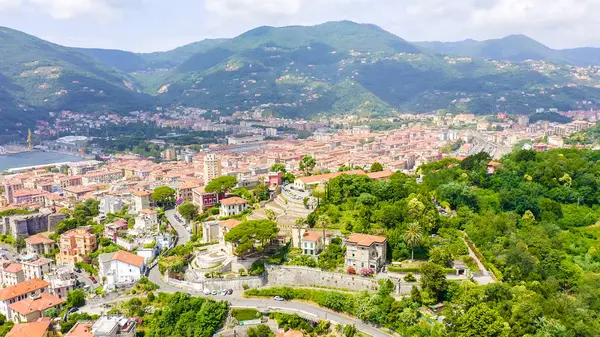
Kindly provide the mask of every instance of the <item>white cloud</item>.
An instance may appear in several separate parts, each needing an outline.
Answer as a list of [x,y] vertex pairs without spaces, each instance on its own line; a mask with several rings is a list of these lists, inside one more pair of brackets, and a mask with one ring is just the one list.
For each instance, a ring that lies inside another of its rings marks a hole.
[[112,19],[120,15],[123,7],[130,6],[136,4],[140,4],[145,0],[0,0],[0,9],[11,9],[34,10],[39,11],[48,15],[55,19],[62,20],[72,19],[82,15],[88,15],[97,19],[104,21]]
[[227,32],[241,33],[245,30],[262,25],[314,24],[325,21],[347,19],[376,24],[404,38],[411,40],[459,40],[469,38],[483,39],[501,37],[509,34],[524,33],[553,47],[570,47],[589,44],[600,46],[600,37],[596,34],[600,27],[600,21],[594,15],[600,11],[600,1],[596,0],[422,0],[415,1],[401,0],[244,0],[204,0],[205,8],[209,14],[211,35]]

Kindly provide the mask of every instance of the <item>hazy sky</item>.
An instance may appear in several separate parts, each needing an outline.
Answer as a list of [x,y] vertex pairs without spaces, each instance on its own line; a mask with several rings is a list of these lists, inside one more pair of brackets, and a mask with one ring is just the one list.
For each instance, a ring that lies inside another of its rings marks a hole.
[[376,24],[409,41],[434,40],[451,41],[469,38],[480,39],[500,37],[510,34],[523,33],[553,48],[589,46],[600,47],[600,0],[0,0],[0,25],[20,30],[57,43],[71,46],[113,48],[143,52],[169,49],[204,38],[232,37],[261,25],[309,25],[335,20],[348,20]]

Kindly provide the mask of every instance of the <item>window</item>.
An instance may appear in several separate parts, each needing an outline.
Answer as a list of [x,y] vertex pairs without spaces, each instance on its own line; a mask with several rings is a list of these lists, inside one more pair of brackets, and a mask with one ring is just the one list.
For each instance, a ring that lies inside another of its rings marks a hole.
[[306,249],[307,245],[307,242],[304,242],[304,246]]
[[311,249],[312,248],[314,248],[314,244],[312,241],[310,244]]
[[361,267],[364,267],[364,262],[361,262]]
[[310,253],[310,255],[314,255],[314,252],[311,248]]
[[304,254],[307,254],[307,249],[304,249]]

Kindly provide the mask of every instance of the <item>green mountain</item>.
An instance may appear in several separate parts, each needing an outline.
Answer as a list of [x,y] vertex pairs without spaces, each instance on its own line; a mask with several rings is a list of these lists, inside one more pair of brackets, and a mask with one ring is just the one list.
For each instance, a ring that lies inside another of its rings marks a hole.
[[[320,115],[353,114],[364,116],[383,116],[403,112],[430,112],[438,109],[485,114],[501,111],[528,114],[537,108],[556,108],[560,110],[587,109],[600,106],[600,72],[591,68],[572,65],[596,58],[594,48],[560,51],[564,59],[553,61],[557,52],[521,35],[486,42],[430,43],[412,44],[376,26],[343,21],[325,23],[317,26],[259,27],[232,39],[205,40],[165,52],[141,54],[117,50],[83,49],[63,47],[7,28],[0,28],[0,58],[0,124],[28,126],[40,119],[52,119],[48,112],[66,110],[100,114],[108,112],[125,113],[157,107],[188,106],[219,111],[221,116],[245,109],[261,109],[276,116],[309,118]],[[538,59],[543,61],[521,61],[527,59]],[[496,57],[503,61],[491,61]]]
[[63,47],[11,29],[0,27],[0,78],[0,120],[14,123],[31,123],[41,119],[47,119],[50,111],[68,110],[90,112],[99,110],[112,111],[134,110],[140,108],[151,107],[153,98],[138,93],[134,78],[103,64],[97,60],[72,48]]
[[455,42],[415,42],[414,44],[426,49],[434,51],[442,54],[471,57],[484,59],[518,61],[533,60],[539,60],[565,63],[579,66],[600,65],[600,48],[579,48],[558,50],[552,49],[524,35],[511,35],[503,38],[480,41],[476,41],[471,39]]
[[149,71],[158,69],[171,68],[175,67],[182,63],[192,56],[198,53],[204,52],[219,45],[228,39],[207,39],[202,41],[192,43],[169,51],[148,53],[135,53],[126,51],[105,49],[78,49],[79,51],[97,59],[106,65],[117,69],[124,72]]

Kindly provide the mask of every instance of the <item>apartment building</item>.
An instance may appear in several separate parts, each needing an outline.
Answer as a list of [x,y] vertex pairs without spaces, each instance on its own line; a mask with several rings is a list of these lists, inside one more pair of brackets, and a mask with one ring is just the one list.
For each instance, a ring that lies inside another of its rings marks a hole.
[[208,153],[204,158],[204,183],[207,184],[211,181],[221,176],[221,161],[215,153]]
[[21,264],[22,262],[24,276],[26,280],[38,278],[44,278],[44,276],[50,273],[54,264],[53,260],[35,255],[28,255],[22,259]]
[[97,184],[109,184],[117,181],[123,178],[124,174],[121,170],[110,170],[108,171],[104,171],[90,172],[86,174],[82,177],[82,181],[84,185]]
[[26,248],[27,254],[31,254],[31,255],[35,254],[40,255],[49,254],[53,251],[55,246],[55,242],[42,234],[36,234],[25,239],[26,244]]
[[44,292],[48,292],[49,290],[50,283],[40,279],[34,279],[18,283],[18,284],[0,289],[0,314],[2,314],[8,319],[12,319],[12,310],[10,310],[9,306],[30,296],[34,296]]
[[8,261],[4,261],[0,266],[0,279],[2,287],[6,287],[13,286],[17,284],[25,281],[25,277],[23,269],[23,265],[19,263],[12,263]]
[[57,265],[68,264],[72,265],[82,260],[82,256],[86,255],[97,249],[97,243],[96,236],[87,228],[77,228],[62,234],[59,241],[59,252],[56,256],[56,261]]
[[62,306],[66,301],[47,292],[42,292],[29,295],[29,296],[24,299],[17,302],[13,303],[8,306],[11,312],[12,320],[17,323],[24,322],[34,322],[43,317],[45,311],[54,308],[59,312]]

